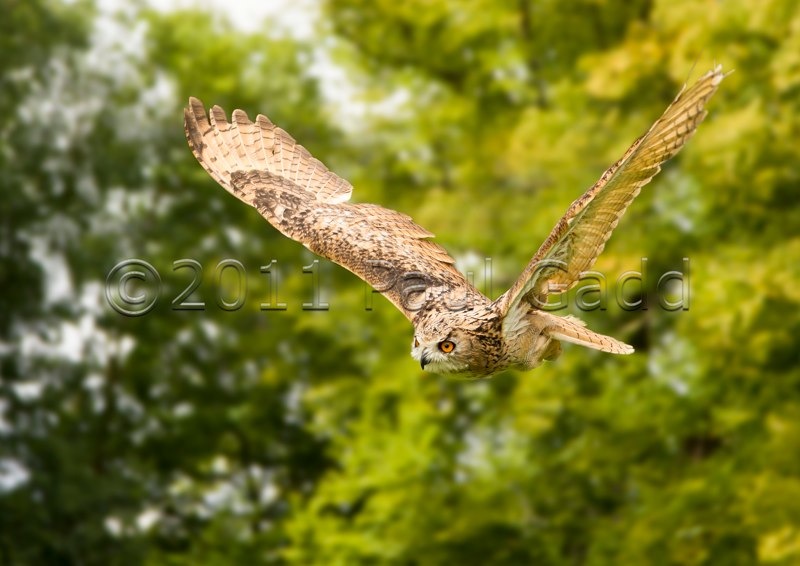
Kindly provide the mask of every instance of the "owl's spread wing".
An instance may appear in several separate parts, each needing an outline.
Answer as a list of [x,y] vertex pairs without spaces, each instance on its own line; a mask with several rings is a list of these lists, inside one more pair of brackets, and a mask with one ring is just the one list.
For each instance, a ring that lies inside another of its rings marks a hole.
[[510,289],[495,301],[495,307],[504,315],[516,306],[526,308],[544,306],[549,294],[564,292],[576,284],[582,273],[591,268],[623,214],[640,191],[660,170],[662,163],[677,153],[691,136],[706,114],[705,105],[724,77],[720,65],[701,77],[689,88],[684,87],[673,102],[651,128],[630,147],[623,157],[607,170],[595,184],[571,205]]
[[476,292],[454,265],[454,261],[441,246],[427,239],[434,235],[417,225],[406,215],[371,204],[348,203],[353,188],[350,183],[331,172],[288,134],[260,114],[253,123],[242,110],[234,110],[230,124],[223,110],[215,105],[208,114],[199,100],[192,98],[184,112],[186,137],[194,155],[210,175],[229,192],[258,210],[271,224],[288,237],[300,242],[312,251],[341,265],[360,277],[385,296],[413,322],[417,313],[449,297],[471,295]]

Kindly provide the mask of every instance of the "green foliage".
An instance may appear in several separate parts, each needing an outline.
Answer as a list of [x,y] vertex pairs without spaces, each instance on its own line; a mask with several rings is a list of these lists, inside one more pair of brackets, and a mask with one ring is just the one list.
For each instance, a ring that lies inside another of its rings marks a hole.
[[[307,41],[278,36],[267,23],[257,34],[238,31],[224,17],[197,9],[163,13],[137,5],[112,16],[85,2],[5,1],[0,29],[0,191],[0,439],[0,564],[763,564],[788,565],[800,561],[800,150],[800,9],[790,0],[709,2],[407,1],[326,0],[316,37]],[[494,258],[493,297],[508,286],[564,210],[655,119],[683,84],[717,62],[736,71],[725,79],[697,136],[644,192],[621,223],[597,267],[612,281],[648,257],[648,311],[579,313],[591,326],[635,344],[638,353],[624,359],[568,347],[561,358],[529,374],[507,373],[481,383],[424,375],[407,354],[411,331],[405,319],[378,295],[367,312],[362,282],[334,265],[320,263],[327,312],[302,311],[299,304],[310,299],[310,254],[266,225],[256,212],[229,197],[198,167],[183,141],[179,113],[190,94],[212,104],[264,113],[356,186],[354,198],[399,209],[433,231],[482,287],[481,256]],[[160,303],[146,316],[126,319],[109,308],[102,291],[106,274],[118,261],[133,256],[149,260],[165,282]],[[673,313],[657,308],[657,276],[682,265],[691,258],[690,309]],[[215,296],[235,293],[232,279],[219,283],[214,267],[224,258],[237,258],[247,269],[248,301],[236,313],[218,309]],[[204,270],[193,299],[206,301],[205,311],[174,311],[168,303],[191,281],[190,269],[172,270],[178,258],[197,258]],[[318,78],[321,53],[334,58],[352,86],[346,101]],[[284,312],[261,312],[269,286],[258,268],[278,259]]]

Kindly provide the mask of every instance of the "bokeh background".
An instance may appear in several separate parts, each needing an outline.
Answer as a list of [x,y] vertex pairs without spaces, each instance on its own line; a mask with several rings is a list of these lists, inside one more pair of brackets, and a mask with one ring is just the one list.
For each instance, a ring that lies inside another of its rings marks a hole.
[[[800,564],[800,5],[792,0],[467,0],[321,0],[212,3],[0,0],[0,565],[367,564]],[[680,88],[716,63],[736,71],[724,80],[697,135],[638,199],[621,224],[597,267],[611,280],[647,260],[646,310],[607,310],[579,313],[594,328],[630,342],[638,353],[621,358],[568,346],[560,359],[530,373],[507,373],[479,382],[423,374],[409,355],[412,327],[379,295],[368,312],[362,282],[328,261],[319,262],[320,294],[329,311],[303,311],[314,282],[302,269],[315,258],[214,184],[194,160],[182,135],[182,108],[191,94],[209,104],[267,114],[355,187],[355,199],[400,209],[431,230],[484,290],[484,257],[493,258],[492,297],[508,287],[567,206],[657,118]],[[105,300],[105,278],[115,264],[127,258],[144,258],[164,281],[155,310],[141,317],[122,317]],[[670,313],[658,307],[658,274],[683,267],[690,258],[690,309]],[[172,270],[179,259],[195,259],[204,270],[191,300],[206,302],[203,311],[173,310],[171,302],[193,280],[190,268]],[[222,259],[237,259],[246,270],[247,301],[233,313],[217,306],[239,293],[234,270],[215,271]],[[260,311],[272,291],[259,268],[276,259],[283,312]]]

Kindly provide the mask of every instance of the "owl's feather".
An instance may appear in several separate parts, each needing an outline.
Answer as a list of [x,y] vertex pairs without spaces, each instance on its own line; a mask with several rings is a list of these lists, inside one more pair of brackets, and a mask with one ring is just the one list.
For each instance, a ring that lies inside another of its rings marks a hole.
[[676,154],[691,137],[706,115],[705,104],[717,89],[724,76],[720,65],[702,76],[689,88],[684,87],[673,102],[651,128],[630,147],[621,159],[604,172],[598,181],[571,205],[510,289],[494,303],[499,312],[506,313],[515,308],[540,307],[546,303],[548,294],[564,292],[576,284],[582,273],[591,268],[625,211],[641,190],[660,170],[663,163]]
[[270,223],[287,236],[303,244],[312,251],[341,265],[360,277],[385,296],[413,322],[421,311],[445,297],[482,297],[453,265],[454,261],[441,246],[429,240],[434,235],[414,223],[409,216],[372,204],[348,202],[353,186],[329,170],[288,134],[260,114],[253,123],[242,110],[235,110],[230,124],[221,108],[213,106],[208,115],[199,99],[191,98],[184,114],[186,135],[194,155],[210,175],[229,192],[258,210]]
[[[318,254],[346,267],[382,293],[415,324],[413,355],[424,368],[484,377],[510,367],[529,369],[558,356],[561,340],[612,353],[629,354],[632,348],[612,338],[593,332],[573,317],[558,317],[542,310],[549,294],[567,290],[592,266],[625,211],[643,187],[659,172],[661,164],[680,150],[706,115],[705,105],[725,76],[718,66],[681,91],[662,116],[587,192],[574,201],[510,289],[493,303],[479,292],[455,269],[453,260],[441,246],[430,241],[432,234],[401,213],[370,204],[349,203],[353,186],[330,170],[281,129],[259,114],[253,123],[242,110],[235,110],[229,123],[223,110],[215,105],[207,114],[201,102],[192,97],[184,113],[186,135],[193,153],[212,178],[240,200],[256,208],[276,229]],[[444,340],[453,344],[446,353],[436,348]]]

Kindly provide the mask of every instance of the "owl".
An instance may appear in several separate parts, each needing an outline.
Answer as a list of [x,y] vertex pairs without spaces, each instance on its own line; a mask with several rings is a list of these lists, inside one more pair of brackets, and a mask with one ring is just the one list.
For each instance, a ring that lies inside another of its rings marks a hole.
[[244,111],[234,110],[230,123],[222,109],[214,105],[207,114],[202,102],[192,97],[184,111],[186,136],[192,152],[211,177],[235,197],[252,206],[281,233],[356,274],[393,303],[414,325],[411,354],[425,371],[484,378],[506,369],[529,370],[560,355],[562,341],[614,354],[631,354],[634,348],[615,339],[589,330],[577,317],[555,315],[545,308],[550,294],[566,292],[590,269],[625,211],[640,191],[660,170],[662,164],[680,150],[706,115],[705,106],[725,76],[719,65],[688,87],[684,87],[660,118],[584,194],[572,203],[511,287],[494,302],[480,292],[455,268],[453,258],[439,245],[431,240],[433,234],[415,223],[409,216],[374,204],[350,202],[353,185],[336,175],[281,129],[261,114],[252,122]]

